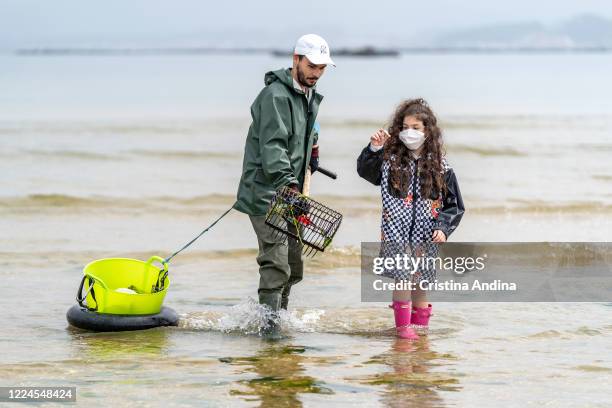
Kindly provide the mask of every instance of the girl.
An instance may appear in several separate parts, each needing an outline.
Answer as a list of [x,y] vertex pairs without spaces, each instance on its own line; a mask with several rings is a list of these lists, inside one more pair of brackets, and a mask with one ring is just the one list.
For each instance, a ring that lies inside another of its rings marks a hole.
[[[409,252],[415,257],[422,256],[426,252],[428,257],[437,255],[436,243],[445,242],[458,225],[465,211],[456,176],[443,155],[443,145],[441,132],[437,125],[437,119],[427,103],[421,98],[402,102],[397,108],[392,118],[389,130],[380,129],[371,136],[369,145],[364,148],[357,161],[357,171],[360,176],[375,185],[381,185],[382,203],[381,238],[381,256],[392,256]],[[434,267],[423,266],[412,272],[402,269],[386,269],[383,275],[394,278],[397,282],[411,280],[417,288],[412,290],[395,290],[391,307],[394,311],[396,328],[398,337],[415,340],[418,336],[411,324],[427,328],[433,305],[427,303],[426,292],[418,288],[418,283],[422,280],[433,282],[436,276]]]

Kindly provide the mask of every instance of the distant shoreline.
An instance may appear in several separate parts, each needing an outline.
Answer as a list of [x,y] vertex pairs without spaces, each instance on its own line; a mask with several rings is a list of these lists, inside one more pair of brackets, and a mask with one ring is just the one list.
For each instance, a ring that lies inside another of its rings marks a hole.
[[[337,49],[334,55],[342,57],[377,58],[384,57],[397,57],[403,54],[530,54],[602,54],[612,52],[612,47],[533,47],[489,47],[467,46],[465,47],[414,47],[392,48],[358,47]],[[14,50],[14,54],[20,56],[89,56],[112,55],[132,56],[153,55],[217,55],[222,54],[231,55],[268,54],[278,57],[283,57],[291,54],[290,50],[286,51],[268,48],[225,48],[203,47],[175,47],[141,48],[26,48]]]

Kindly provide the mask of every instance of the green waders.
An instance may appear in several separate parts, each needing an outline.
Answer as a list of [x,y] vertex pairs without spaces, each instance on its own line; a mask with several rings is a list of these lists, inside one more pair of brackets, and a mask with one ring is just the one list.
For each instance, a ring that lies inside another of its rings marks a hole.
[[297,240],[290,238],[284,244],[282,237],[275,236],[273,229],[265,224],[265,216],[249,216],[258,240],[259,252],[257,258],[260,277],[258,293],[260,303],[268,305],[273,311],[287,308],[291,287],[303,279],[303,261],[301,244]]

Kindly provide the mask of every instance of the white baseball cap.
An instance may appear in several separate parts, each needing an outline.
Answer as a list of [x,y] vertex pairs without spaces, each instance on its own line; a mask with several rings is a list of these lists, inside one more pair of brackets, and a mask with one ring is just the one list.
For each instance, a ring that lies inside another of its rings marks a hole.
[[315,34],[307,34],[302,36],[297,40],[294,51],[294,55],[304,55],[314,64],[329,64],[336,66],[330,56],[330,50],[326,41],[321,37]]

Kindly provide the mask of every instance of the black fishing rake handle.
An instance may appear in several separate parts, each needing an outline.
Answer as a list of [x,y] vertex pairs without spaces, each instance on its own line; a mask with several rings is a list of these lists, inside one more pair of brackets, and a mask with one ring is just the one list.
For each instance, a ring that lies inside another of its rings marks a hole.
[[316,171],[317,171],[326,176],[332,179],[337,179],[337,174],[331,171],[326,169],[319,166]]

